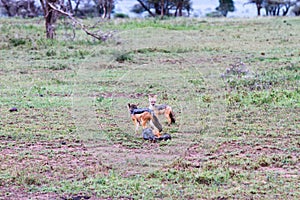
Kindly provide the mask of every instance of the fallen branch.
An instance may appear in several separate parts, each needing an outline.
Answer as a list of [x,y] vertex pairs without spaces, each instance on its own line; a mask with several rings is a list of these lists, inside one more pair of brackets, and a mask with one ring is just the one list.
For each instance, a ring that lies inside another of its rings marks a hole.
[[100,33],[94,33],[88,30],[85,25],[81,23],[71,14],[57,8],[52,4],[48,2],[48,5],[54,10],[59,13],[68,17],[72,20],[74,24],[79,25],[82,30],[86,32],[86,34],[87,34],[97,39],[102,41],[106,41],[108,38],[112,37],[112,33],[104,33],[98,34]]

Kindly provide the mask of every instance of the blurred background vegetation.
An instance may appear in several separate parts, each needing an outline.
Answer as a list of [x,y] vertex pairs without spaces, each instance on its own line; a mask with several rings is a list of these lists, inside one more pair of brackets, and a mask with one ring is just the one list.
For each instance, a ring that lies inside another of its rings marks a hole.
[[[196,6],[202,4],[199,0],[133,0],[129,1],[119,0],[0,0],[0,16],[5,16],[12,17],[16,16],[23,17],[37,17],[43,15],[43,8],[47,2],[54,3],[63,10],[77,17],[98,17],[105,18],[118,17],[123,18],[129,16],[129,12],[151,17],[162,16],[172,16],[176,17],[187,16],[191,16],[191,13]],[[207,15],[216,17],[227,16],[229,12],[235,12],[236,8],[235,4],[239,4],[248,9],[254,9],[258,16],[262,15],[271,16],[300,15],[300,0],[215,0],[219,2]],[[115,8],[118,4],[122,6],[130,4],[132,5],[129,11],[124,11],[124,13],[118,13]],[[251,4],[256,6],[247,6]],[[213,2],[206,2],[209,4]]]

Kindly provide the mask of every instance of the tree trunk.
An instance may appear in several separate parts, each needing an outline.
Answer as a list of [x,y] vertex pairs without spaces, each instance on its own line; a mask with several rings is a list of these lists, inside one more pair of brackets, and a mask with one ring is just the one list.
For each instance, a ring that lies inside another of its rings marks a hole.
[[76,15],[77,17],[78,9],[80,4],[80,0],[78,0],[76,3],[74,10],[75,17]]
[[46,38],[51,39],[53,39],[55,34],[55,29],[54,25],[55,19],[55,15],[54,11],[50,5],[48,4],[51,3],[55,3],[55,0],[40,0],[40,2],[42,6],[44,13],[45,22],[46,32]]
[[179,14],[180,17],[183,16],[182,10],[183,8],[183,1],[180,1],[179,6],[178,4]]
[[286,16],[290,8],[290,5],[285,5],[285,8],[287,9],[283,10],[283,16]]
[[161,18],[163,18],[164,14],[164,0],[161,0]]
[[176,6],[176,8],[174,16],[177,17],[178,16],[182,16],[183,2],[184,1],[179,1]]
[[109,11],[108,15],[108,19],[111,19],[111,15],[113,4],[113,0],[109,0],[109,7],[108,11]]
[[49,39],[53,39],[55,34],[55,30],[53,22],[54,12],[52,8],[48,5],[48,2],[46,6],[47,14],[45,18],[46,22],[45,21],[46,29],[46,37]]
[[73,14],[74,14],[74,13],[72,5],[71,0],[68,0],[68,4],[70,12]]
[[257,10],[257,15],[260,16],[261,16],[261,8],[262,8],[261,4],[256,4]]
[[276,14],[276,16],[279,16],[280,14],[280,8],[281,10],[280,5],[277,5]]

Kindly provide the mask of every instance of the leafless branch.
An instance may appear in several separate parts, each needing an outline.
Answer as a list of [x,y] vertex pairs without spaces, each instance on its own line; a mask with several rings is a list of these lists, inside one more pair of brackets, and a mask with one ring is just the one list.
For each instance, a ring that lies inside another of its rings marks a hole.
[[68,17],[72,20],[74,24],[78,25],[85,33],[99,40],[104,41],[108,39],[110,37],[112,37],[112,33],[104,33],[98,34],[100,33],[94,33],[89,30],[88,29],[85,25],[78,21],[72,14],[59,9],[54,6],[53,4],[49,3],[47,4],[54,10],[59,13]]

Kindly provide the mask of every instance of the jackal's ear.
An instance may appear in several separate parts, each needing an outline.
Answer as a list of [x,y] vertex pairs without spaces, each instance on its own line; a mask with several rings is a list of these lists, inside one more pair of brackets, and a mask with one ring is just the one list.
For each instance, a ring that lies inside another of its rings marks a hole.
[[130,107],[130,103],[129,102],[127,106]]

